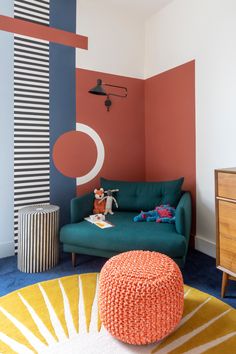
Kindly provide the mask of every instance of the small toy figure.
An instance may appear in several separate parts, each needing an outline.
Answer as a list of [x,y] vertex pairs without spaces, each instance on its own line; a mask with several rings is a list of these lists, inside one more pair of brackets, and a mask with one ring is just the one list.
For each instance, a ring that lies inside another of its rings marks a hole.
[[104,189],[102,188],[98,189],[94,189],[94,198],[95,196],[93,212],[95,214],[103,214],[105,211],[105,206],[106,202],[104,199],[102,202],[102,200],[104,197]]
[[134,222],[140,222],[144,221],[149,222],[153,221],[159,223],[174,223],[175,221],[175,208],[171,207],[169,206],[171,205],[161,205],[159,206],[158,206],[153,210],[145,212],[143,211],[138,215],[133,218]]
[[171,207],[168,203],[167,205],[161,205],[155,208],[159,216],[156,220],[157,223],[175,223],[175,208]]
[[108,195],[107,196],[102,198],[99,202],[99,203],[103,203],[101,202],[106,201],[105,208],[105,210],[104,215],[111,214],[111,215],[115,213],[112,212],[112,206],[113,200],[115,204],[118,209],[118,204],[116,200],[113,196],[112,194],[113,192],[117,192],[120,190],[118,189],[114,189],[112,190],[108,190],[104,192]]
[[133,218],[134,222],[138,222],[149,221],[156,220],[157,216],[157,212],[154,210],[150,211],[146,211],[148,212],[140,211],[142,212],[138,215]]

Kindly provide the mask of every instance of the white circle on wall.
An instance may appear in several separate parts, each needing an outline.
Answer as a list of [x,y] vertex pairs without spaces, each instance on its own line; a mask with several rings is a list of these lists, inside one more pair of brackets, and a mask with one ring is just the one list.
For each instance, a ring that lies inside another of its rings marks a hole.
[[93,179],[100,171],[103,165],[105,156],[105,151],[103,143],[100,137],[95,130],[94,130],[90,127],[84,124],[80,123],[76,123],[76,131],[79,131],[84,133],[88,135],[94,142],[96,146],[97,152],[97,157],[96,162],[93,168],[85,175],[80,177],[76,177],[76,183],[77,185],[81,185],[87,183]]

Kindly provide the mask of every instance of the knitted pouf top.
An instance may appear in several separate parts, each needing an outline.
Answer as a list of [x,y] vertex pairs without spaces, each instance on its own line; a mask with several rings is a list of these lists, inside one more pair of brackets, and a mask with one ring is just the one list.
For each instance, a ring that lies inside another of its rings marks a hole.
[[156,252],[142,251],[132,251],[123,253],[108,260],[101,271],[99,289],[99,301],[100,317],[105,328],[116,338],[124,342],[138,345],[152,343],[161,339],[168,335],[177,325],[182,317],[184,300],[183,279],[180,270],[174,261],[165,255]]

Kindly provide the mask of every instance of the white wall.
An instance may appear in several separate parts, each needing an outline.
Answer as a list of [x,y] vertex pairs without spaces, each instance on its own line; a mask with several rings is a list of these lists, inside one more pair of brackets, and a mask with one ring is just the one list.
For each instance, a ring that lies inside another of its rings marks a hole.
[[76,66],[80,68],[130,77],[143,78],[144,72],[144,40],[145,36],[144,25],[144,21],[141,21],[140,17],[132,13],[132,9],[125,9],[118,4],[116,5],[108,0],[77,0],[77,33],[89,37],[89,51],[77,50],[77,55]]
[[197,162],[197,232],[196,245],[197,249],[214,256],[215,252],[215,225],[214,202],[214,169],[219,168],[236,166],[236,36],[236,0],[176,0],[147,20],[146,26],[145,77],[149,77],[193,59],[196,59],[196,140]]

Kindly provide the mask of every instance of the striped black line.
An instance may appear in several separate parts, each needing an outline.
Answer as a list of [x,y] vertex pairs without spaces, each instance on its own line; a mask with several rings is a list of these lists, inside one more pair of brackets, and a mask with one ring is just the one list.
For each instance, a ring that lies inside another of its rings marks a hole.
[[[44,119],[39,117],[39,118],[21,117],[17,117],[16,120],[19,121],[17,120],[27,121],[31,121],[31,120],[36,122],[40,122],[45,120]],[[43,126],[48,125],[49,127],[49,124],[46,119],[45,121],[47,124],[44,123]],[[25,135],[21,135],[21,136],[18,134],[14,135],[20,137],[25,137]]]
[[[37,179],[37,180],[32,182],[31,180],[31,183],[35,182],[36,182],[38,186],[41,186],[40,182],[41,183],[43,183],[48,181],[50,180],[41,179]],[[23,182],[18,180],[19,181],[16,181],[16,187],[14,188],[21,190],[24,188],[26,188],[26,186],[18,186],[17,184],[21,184],[25,182]],[[30,188],[31,185],[29,184],[30,182],[27,181],[28,185],[26,185]],[[47,184],[45,184],[45,186],[48,185],[49,187],[49,183]]]
[[36,40],[34,40],[30,38],[15,37],[15,43],[19,43],[20,42],[25,43],[25,45],[29,45],[27,44],[33,45],[33,44],[48,48],[49,47],[49,43],[45,42],[45,43],[40,41],[40,42]]
[[[25,53],[32,55],[42,56],[43,57],[47,58],[48,56],[48,54],[49,50],[45,50],[37,48],[34,48],[35,50],[37,49],[37,51],[30,50],[32,49],[27,47],[29,46],[24,46],[24,50],[23,48],[18,48],[18,44],[16,45],[15,46],[15,50],[19,51],[24,54]],[[44,51],[45,51],[45,53],[41,53]]]
[[[27,68],[23,66],[18,64],[18,61],[17,64],[15,60],[15,64],[14,69],[15,67],[16,71],[13,72],[17,72],[17,70],[18,69],[22,70],[26,70],[42,73],[48,74],[49,77],[49,73],[48,69],[41,68],[37,69],[34,64],[34,67],[29,66],[32,64],[27,63],[28,67],[29,68]],[[20,71],[18,70],[18,72],[22,72]],[[46,76],[45,74],[44,77]]]
[[38,193],[42,192],[43,193],[48,192],[49,194],[49,187],[48,185],[44,185],[40,186],[36,185],[38,186],[27,186],[27,188],[21,188],[21,190],[16,191],[16,194],[21,195],[27,193],[33,193],[37,192]]
[[28,186],[23,188],[22,186],[18,187],[16,187],[16,194],[21,193],[23,192],[18,192],[17,189],[22,190],[22,189],[26,189],[29,188],[27,189],[34,188],[43,188],[41,187],[49,188],[49,185],[40,185],[40,183],[36,186]]
[[[31,99],[46,100],[48,101],[49,95],[50,94],[46,94],[46,96],[39,96],[41,95],[35,96],[31,94],[33,93],[26,95],[28,94],[21,94],[17,93],[17,97],[18,99],[14,101],[17,102],[23,102],[21,101],[25,98]],[[26,100],[25,102],[27,102]]]
[[[14,236],[16,253],[18,248],[18,210],[23,207],[34,204],[50,204],[50,198],[50,160],[49,122],[49,42],[38,40],[30,37],[15,35],[14,38],[14,217],[15,229]],[[14,17],[43,25],[48,26],[49,22],[49,13],[50,1],[42,0],[15,0],[14,7]]]
[[37,59],[37,58],[25,55],[19,50],[17,56],[14,57],[18,59],[16,60],[23,59],[21,60],[25,59],[29,59],[33,61],[36,60],[40,61],[42,63],[40,64],[47,63],[49,62],[49,57],[48,60],[45,56],[45,58],[39,58]]
[[[49,23],[49,10],[48,6],[49,4],[43,9],[39,7],[34,8],[33,6],[36,5],[40,5],[40,3],[31,2],[31,4],[28,3],[26,7],[25,5],[27,4],[20,1],[18,0],[14,2],[14,17],[16,18],[20,18],[29,21],[36,21],[36,22],[41,24],[45,24],[45,22]],[[41,6],[43,3],[41,0]]]
[[[40,204],[44,203],[46,204],[48,203],[49,205],[50,199],[48,198],[36,198],[38,199],[34,202],[36,203],[28,202],[24,202],[15,206],[15,209],[18,210],[20,210],[18,209],[26,206],[30,206],[34,204],[39,204],[40,202]],[[39,199],[41,200],[38,200]]]
[[[45,9],[49,10],[48,9],[47,5],[48,7],[49,3],[50,2],[46,2],[42,0],[39,0],[37,4],[37,2],[36,0],[33,4],[30,0],[26,1],[28,0],[20,0],[20,1],[18,0],[18,2],[22,3],[20,4],[25,4],[32,5],[39,8]],[[47,6],[45,6],[46,4]]]
[[37,14],[40,16],[48,18],[48,11],[46,9],[38,8],[33,7],[38,5],[21,4],[17,3],[17,1],[15,1],[15,8],[17,8],[17,11],[22,11],[26,13],[35,13],[36,9],[37,10]]
[[[35,12],[35,10],[31,8],[24,6],[22,5],[24,4],[18,5],[20,4],[15,4],[15,9],[19,14],[19,11],[22,11],[20,12],[24,14],[29,12],[26,11],[29,11],[33,13]],[[43,15],[42,17],[44,20],[45,16],[44,18],[45,15],[48,19],[48,17],[46,12],[42,11],[39,9],[37,9],[37,17],[40,17],[38,16]],[[26,10],[25,12],[23,11]],[[34,15],[35,17],[35,14]]]
[[[27,67],[29,68],[19,67],[15,67],[14,74],[14,76],[22,77],[22,79],[24,75],[35,77],[44,78],[48,79],[49,77],[49,73],[42,70],[36,70],[38,69]],[[19,76],[20,75],[22,76]]]
[[[45,158],[41,157],[32,157],[34,158],[30,157],[24,157],[24,160],[30,160],[34,159],[35,161],[43,159],[47,160],[46,159],[48,158],[44,157]],[[18,161],[22,161],[22,158],[18,158],[17,155],[15,159],[17,161],[17,165],[18,165]]]
[[47,143],[49,144],[50,142],[49,137],[41,138],[34,138],[34,139],[33,141],[31,137],[27,138],[22,138],[16,137],[15,140],[16,138],[16,143],[20,143],[22,144],[27,143],[25,144],[34,143],[37,141],[37,142],[46,144]]
[[21,16],[15,15],[14,18],[18,19],[22,19],[27,20],[27,21],[32,23],[39,24],[40,23],[42,25],[49,26],[49,24],[42,23],[39,21],[26,18]]
[[[38,101],[30,100],[24,100],[24,98],[19,97],[18,93],[17,95],[17,99],[15,99],[15,103],[22,103],[26,104],[31,103],[33,106],[33,104],[37,104],[48,105],[48,98],[42,98],[38,96],[37,99]],[[25,98],[30,98],[29,96],[25,96]],[[35,97],[31,96],[34,99],[36,99]],[[42,103],[41,101],[42,99]]]
[[18,202],[24,201],[22,202],[24,202],[26,198],[30,201],[30,200],[34,200],[35,198],[39,198],[43,197],[41,198],[49,197],[49,191],[46,191],[46,193],[41,193],[41,190],[40,193],[34,192],[28,193],[30,194],[34,194],[33,196],[29,196],[25,195],[25,196],[21,198],[20,195],[18,198],[19,193],[16,198],[15,196],[15,201]]
[[48,203],[50,198],[49,192],[48,194],[36,196],[34,198],[34,203],[32,203],[32,201],[28,196],[28,199],[26,195],[24,198],[24,200],[16,200],[14,210],[17,211],[21,208],[25,206],[42,203]]
[[[48,167],[35,167],[35,165],[31,165],[33,166],[29,168],[17,168],[19,167],[18,165],[16,169],[15,167],[14,170],[16,172],[22,172],[37,171],[47,171],[49,169],[49,165]],[[42,163],[41,165],[43,165]],[[29,165],[27,166],[29,167]]]
[[27,115],[29,116],[31,115],[40,116],[38,117],[43,116],[48,117],[48,113],[38,112],[33,112],[35,113],[29,112],[25,112],[27,111],[22,112],[20,111],[14,110],[14,114],[16,113],[17,115],[17,113],[27,116]]
[[[18,12],[20,11],[15,11],[14,19],[15,18],[17,18],[19,20],[24,20],[30,22],[36,23],[39,24],[40,22],[40,25],[49,26],[48,24],[44,23],[43,24],[41,19],[37,18],[34,20],[28,17],[36,17],[28,14],[22,15],[22,14]],[[43,21],[47,21],[46,19]]]
[[23,62],[15,61],[15,69],[21,72],[24,70],[33,71],[37,73],[38,72],[43,73],[45,77],[46,76],[50,74],[49,73],[48,66],[44,67],[40,67],[37,62],[36,64],[29,62],[25,63]]
[[[43,163],[39,162],[35,163],[34,161],[34,166],[37,166],[48,165],[47,170],[49,169],[49,161],[47,162],[41,162]],[[26,171],[27,169],[26,167],[28,166],[30,167],[31,165],[32,164],[23,163],[25,164],[20,164],[16,166],[19,167],[24,167]],[[19,171],[21,170],[15,169],[15,171]],[[31,170],[31,168],[28,169],[30,170]]]
[[[40,91],[34,88],[35,87],[27,88],[28,86],[24,88],[21,88],[15,87],[15,93],[17,90],[17,96],[20,97],[21,97],[22,94],[30,98],[33,93],[35,95],[32,97],[42,97],[41,94],[46,95],[48,99],[49,95],[49,91],[48,93],[46,88],[45,91]],[[21,87],[23,86],[22,84]]]
[[[44,84],[44,87],[47,87],[47,81],[45,81],[37,79],[32,78],[28,78],[16,77],[14,74],[14,80],[17,80],[18,82],[22,81],[22,83],[32,83],[30,84],[35,85],[36,83],[41,84],[39,83]],[[41,87],[40,85],[39,87]]]
[[[43,25],[47,26],[49,25],[49,21],[48,19],[41,16],[36,16],[32,14],[28,13],[25,16],[24,20],[26,20],[32,22],[37,22],[41,24],[39,25]],[[18,9],[15,12],[15,18],[22,19],[23,19],[24,13]]]
[[[50,153],[47,151],[40,151],[36,152],[38,151],[31,152],[27,151],[21,152],[23,151],[17,151],[20,149],[15,149],[15,154],[17,159],[17,154],[20,155],[34,155],[36,159],[37,157],[37,155],[47,155]],[[24,159],[25,159],[25,157],[21,158]]]
[[[26,67],[22,65],[27,65],[28,69],[31,70],[33,69],[39,71],[47,73],[49,69],[48,68],[48,64],[42,64],[44,63],[39,64],[39,61],[35,60],[37,61],[30,60],[29,62],[24,60],[19,60],[15,59],[15,68],[19,68],[23,69]],[[36,69],[37,68],[39,69]]]
[[15,40],[15,47],[18,48],[18,47],[24,49],[26,48],[33,49],[45,52],[47,53],[49,50],[49,46],[46,47],[46,46],[39,47],[33,44],[34,43],[25,42],[25,40],[23,40],[20,42],[17,41],[19,40]]

